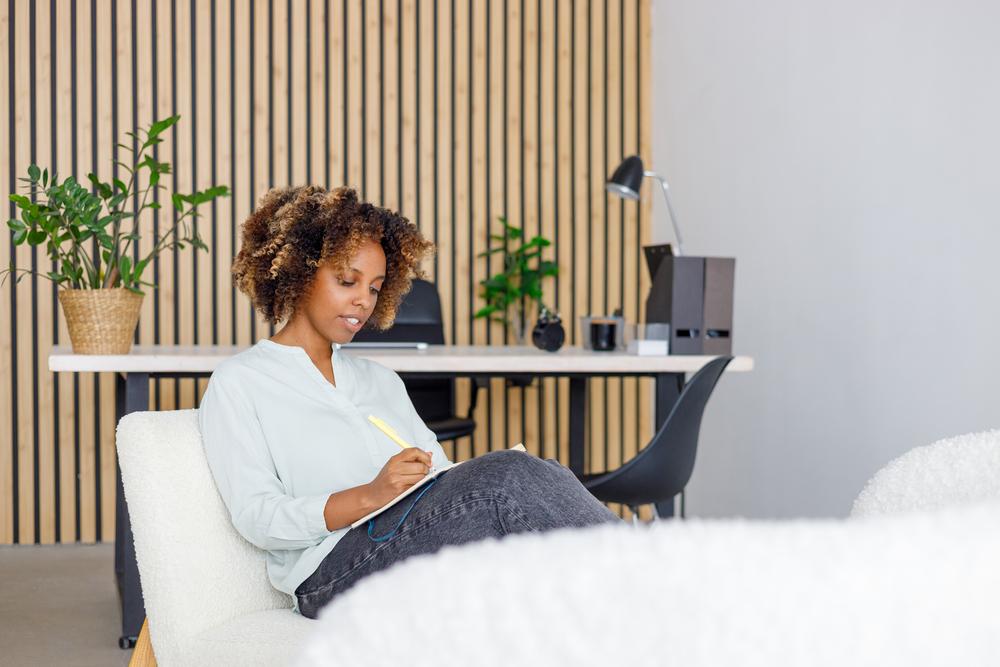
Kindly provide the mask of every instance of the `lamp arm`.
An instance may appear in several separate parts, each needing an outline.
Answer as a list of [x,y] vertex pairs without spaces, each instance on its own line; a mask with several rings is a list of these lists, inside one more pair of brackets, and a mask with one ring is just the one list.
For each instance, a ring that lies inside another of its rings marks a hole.
[[668,212],[672,225],[677,244],[677,256],[683,255],[682,246],[682,240],[676,217],[669,194],[669,187],[665,179],[656,172],[645,170],[643,176],[650,177],[655,179],[660,183],[663,194],[666,201]]

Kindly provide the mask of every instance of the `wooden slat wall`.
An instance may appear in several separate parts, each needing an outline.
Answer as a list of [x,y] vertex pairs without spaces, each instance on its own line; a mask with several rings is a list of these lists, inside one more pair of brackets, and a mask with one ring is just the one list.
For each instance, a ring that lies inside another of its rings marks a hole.
[[[546,301],[564,317],[571,344],[579,344],[578,316],[623,308],[629,321],[638,321],[649,282],[640,255],[650,227],[648,196],[641,206],[606,196],[602,182],[625,154],[649,155],[649,0],[12,0],[0,4],[0,183],[11,193],[32,162],[81,178],[90,170],[110,179],[124,132],[177,112],[183,119],[157,148],[157,159],[171,161],[175,174],[164,184],[189,190],[223,182],[234,195],[213,205],[198,222],[212,252],[163,254],[147,274],[160,285],[146,297],[135,341],[145,344],[249,344],[273,331],[232,287],[228,269],[238,246],[238,227],[267,188],[294,183],[350,184],[373,202],[402,210],[439,248],[427,267],[442,296],[449,343],[505,343],[511,336],[501,325],[471,319],[480,305],[478,281],[500,266],[499,258],[482,259],[500,215],[554,241],[545,257],[559,261],[561,275],[546,286]],[[0,540],[2,544],[106,541],[114,538],[114,380],[110,374],[53,374],[47,371],[48,350],[69,340],[54,289],[46,279],[28,278],[0,289]],[[537,455],[568,459],[568,380],[547,379],[523,389],[495,379],[479,399],[476,434],[455,444],[450,453],[461,459],[523,441]],[[588,465],[594,471],[626,461],[651,433],[650,380],[593,380]],[[157,410],[195,407],[206,381],[153,381],[151,401]],[[11,244],[10,233],[0,233],[0,257],[47,271],[45,254]],[[135,255],[145,254],[173,218],[167,207],[142,219],[146,234]],[[469,405],[469,381],[459,381],[458,411]]]

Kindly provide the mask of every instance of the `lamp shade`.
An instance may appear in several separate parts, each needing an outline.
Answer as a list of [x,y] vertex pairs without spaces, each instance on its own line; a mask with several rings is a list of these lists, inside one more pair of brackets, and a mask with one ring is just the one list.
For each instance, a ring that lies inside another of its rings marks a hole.
[[637,156],[629,156],[617,167],[606,184],[607,191],[632,200],[638,200],[640,185],[644,175],[643,161]]

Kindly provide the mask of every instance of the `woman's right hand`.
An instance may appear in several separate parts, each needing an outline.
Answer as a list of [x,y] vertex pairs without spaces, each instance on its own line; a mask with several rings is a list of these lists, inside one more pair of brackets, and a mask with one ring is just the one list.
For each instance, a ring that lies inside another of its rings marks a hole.
[[390,458],[373,481],[368,484],[369,488],[371,501],[376,508],[380,507],[422,479],[430,470],[432,463],[432,458],[430,453],[415,447],[409,447]]

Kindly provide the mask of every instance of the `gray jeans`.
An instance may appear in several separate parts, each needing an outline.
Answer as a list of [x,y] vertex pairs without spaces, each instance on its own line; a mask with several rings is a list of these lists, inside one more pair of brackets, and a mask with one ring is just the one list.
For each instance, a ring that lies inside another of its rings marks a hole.
[[[419,500],[389,539],[378,543],[370,537],[367,523],[349,531],[306,580],[295,591],[301,614],[314,619],[322,607],[363,578],[411,556],[435,552],[443,547],[528,531],[543,531],[565,527],[579,527],[619,521],[618,517],[592,496],[566,467],[553,460],[543,460],[521,452],[499,451],[475,458],[441,475]],[[372,535],[378,537],[390,534],[410,507],[417,492],[376,518]]]

